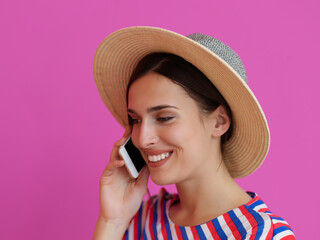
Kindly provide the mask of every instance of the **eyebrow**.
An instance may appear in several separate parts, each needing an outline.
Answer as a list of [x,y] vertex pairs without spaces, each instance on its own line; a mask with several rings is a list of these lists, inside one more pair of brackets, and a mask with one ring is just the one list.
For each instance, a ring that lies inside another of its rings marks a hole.
[[[149,113],[157,111],[168,108],[173,108],[178,110],[180,109],[176,107],[171,105],[157,105],[159,106],[155,106],[147,109],[148,114]],[[129,113],[136,114],[136,112],[132,109],[128,109],[127,112]]]

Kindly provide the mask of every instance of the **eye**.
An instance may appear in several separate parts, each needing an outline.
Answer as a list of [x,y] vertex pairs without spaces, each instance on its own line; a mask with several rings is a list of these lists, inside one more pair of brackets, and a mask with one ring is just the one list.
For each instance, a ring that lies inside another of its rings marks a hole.
[[139,119],[132,118],[131,121],[132,124],[135,125],[140,123],[142,121]]
[[137,118],[134,118],[129,115],[129,124],[131,125],[135,125],[141,122],[141,119]]
[[172,119],[174,118],[171,116],[167,116],[165,117],[158,117],[157,120],[159,122],[166,122],[171,120]]

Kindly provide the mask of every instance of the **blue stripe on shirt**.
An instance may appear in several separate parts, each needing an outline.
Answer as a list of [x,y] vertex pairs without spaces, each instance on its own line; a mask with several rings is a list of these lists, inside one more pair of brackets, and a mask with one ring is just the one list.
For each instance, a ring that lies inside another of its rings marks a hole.
[[146,230],[144,230],[143,233],[143,240],[148,240],[146,233]]
[[285,221],[283,218],[279,217],[270,216],[270,217],[273,221],[274,219],[278,220]]
[[142,204],[139,210],[138,215],[138,230],[137,228],[138,234],[138,239],[142,238],[141,237],[142,223],[142,216],[143,204]]
[[265,203],[261,200],[259,200],[249,205],[249,207],[253,208],[252,209],[259,205],[261,205]]
[[213,218],[212,222],[218,234],[221,239],[227,239],[227,237],[225,233],[221,227],[221,226],[218,220],[216,219],[218,218],[214,219]]
[[188,240],[187,234],[185,228],[186,227],[180,226],[179,226],[181,234],[183,238],[183,240]]
[[201,227],[202,226],[197,225],[196,228],[198,234],[201,240],[205,240],[208,238],[206,238],[204,233]]
[[166,204],[170,204],[170,201],[166,201],[168,202],[164,202],[163,205],[162,211],[162,215],[164,218],[165,226],[168,238],[168,240],[172,240],[171,230],[170,227],[166,212]]
[[228,213],[231,219],[236,226],[242,238],[244,238],[246,236],[247,232],[244,227],[243,225],[233,210],[229,211]]
[[129,236],[128,232],[128,228],[125,233],[125,240],[128,240],[128,234]]
[[290,228],[286,226],[280,226],[282,227],[275,228],[273,232],[273,234],[274,236],[281,232],[288,230],[292,231],[291,228]]
[[158,201],[159,200],[155,201],[154,208],[153,225],[152,223],[154,238],[155,236],[155,240],[158,240],[157,231],[157,220],[158,218],[157,213],[157,209]]
[[248,211],[249,211],[256,221],[257,223],[257,230],[255,239],[260,239],[261,236],[265,226],[265,220],[261,217],[259,213],[255,211],[254,210],[247,207],[246,207]]

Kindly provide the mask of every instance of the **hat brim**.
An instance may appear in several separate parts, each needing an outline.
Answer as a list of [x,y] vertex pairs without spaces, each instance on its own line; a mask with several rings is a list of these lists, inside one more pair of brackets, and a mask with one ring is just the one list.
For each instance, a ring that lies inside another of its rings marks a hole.
[[203,46],[192,40],[182,35],[164,29],[151,27],[131,27],[116,31],[103,40],[96,52],[94,60],[94,78],[100,94],[104,102],[118,122],[124,127],[128,124],[128,120],[126,100],[126,92],[127,84],[132,72],[139,60],[149,53],[156,52],[165,52],[174,54],[183,58],[194,65],[208,77],[220,92],[228,103],[231,109],[233,118],[233,134],[224,147],[224,161],[230,173],[233,178],[240,178],[248,175],[255,171],[263,162],[267,154],[270,143],[270,137],[268,125],[264,114],[256,98],[248,86],[239,75],[221,58]]

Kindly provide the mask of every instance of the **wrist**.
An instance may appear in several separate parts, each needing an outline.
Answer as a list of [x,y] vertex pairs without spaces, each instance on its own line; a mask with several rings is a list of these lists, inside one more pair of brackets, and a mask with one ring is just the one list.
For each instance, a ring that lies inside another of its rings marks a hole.
[[112,227],[119,229],[124,229],[126,230],[127,226],[128,228],[129,223],[130,222],[122,220],[114,219],[105,219],[104,217],[100,216],[99,215],[98,221],[99,221],[104,225]]
[[122,240],[123,236],[124,235],[129,223],[126,223],[121,221],[115,220],[107,220],[99,215],[99,218],[97,222],[95,231],[93,239],[95,240],[104,239],[117,239]]

